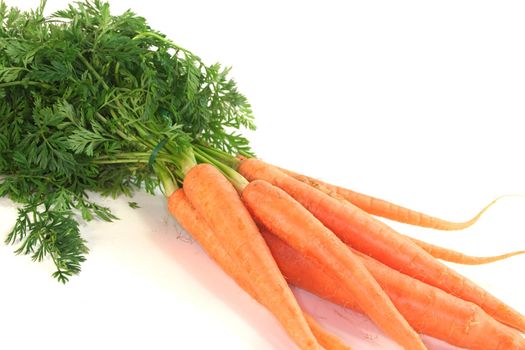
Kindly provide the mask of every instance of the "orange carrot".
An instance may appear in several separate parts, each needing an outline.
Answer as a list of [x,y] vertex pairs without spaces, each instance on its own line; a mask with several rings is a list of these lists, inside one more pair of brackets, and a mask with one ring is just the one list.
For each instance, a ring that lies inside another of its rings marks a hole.
[[[418,226],[427,227],[444,230],[456,230],[466,228],[475,223],[484,212],[502,197],[498,197],[481,210],[475,217],[468,221],[464,222],[452,222],[434,217],[379,199],[333,185],[282,168],[278,168],[283,172],[337,199],[350,202],[370,214],[401,222]],[[525,254],[525,251],[517,251],[499,255],[482,257],[473,256],[469,256],[462,253],[425,242],[421,240],[410,237],[409,238],[434,257],[445,261],[468,265],[478,265],[490,263],[502,260],[519,255]]]
[[344,285],[369,317],[386,333],[406,349],[426,349],[418,335],[400,314],[391,301],[357,257],[348,249],[346,245],[300,204],[285,192],[265,181],[252,181],[246,186],[241,195],[243,201],[254,217],[256,221],[278,236],[299,252],[313,259],[321,265],[325,271],[333,277],[339,285]]
[[[365,255],[357,254],[367,268],[391,299],[398,310],[417,331],[448,342],[453,345],[474,350],[498,350],[525,349],[525,339],[517,332],[497,322],[476,305],[453,296],[413,278],[405,275],[384,265]],[[280,239],[272,234],[262,231],[263,236],[282,272],[290,283],[335,303],[361,312],[360,308],[348,289],[343,286],[325,272],[320,265],[296,251]]]
[[251,181],[258,179],[265,180],[283,189],[298,201],[343,241],[359,251],[364,253],[401,272],[434,286],[468,301],[474,302],[496,319],[521,331],[525,331],[525,317],[463,276],[441,263],[408,238],[401,235],[384,223],[374,218],[362,210],[348,202],[338,200],[296,179],[285,174],[278,169],[259,160],[252,158],[240,162],[239,170],[244,177]]
[[[242,288],[253,298],[264,305],[266,299],[259,294],[257,288],[253,286],[253,282],[248,277],[244,270],[235,263],[235,259],[225,250],[222,243],[205,221],[192,206],[187,199],[182,188],[172,194],[168,199],[168,208],[170,212],[184,229],[188,231],[199,243],[204,250],[223,270],[227,274]],[[303,311],[304,316],[312,332],[320,344],[327,350],[351,350],[339,338],[329,333],[310,315]]]
[[442,230],[457,230],[464,229],[476,223],[483,214],[494,204],[502,197],[500,197],[494,200],[487,205],[471,219],[463,222],[454,222],[442,219],[419,212],[381,199],[327,183],[317,179],[303,175],[282,168],[278,168],[282,171],[291,176],[336,198],[347,200],[356,206],[368,213],[373,215],[408,224]]
[[310,314],[304,312],[304,315],[311,329],[319,343],[327,350],[350,350],[350,347],[344,344],[341,339],[325,330]]
[[460,252],[432,244],[426,242],[412,237],[407,237],[435,258],[454,263],[466,265],[478,265],[490,263],[502,260],[519,255],[525,254],[525,251],[517,251],[494,256],[472,256],[466,255]]
[[240,268],[246,273],[247,279],[252,280],[262,303],[274,314],[291,337],[301,349],[321,349],[310,329],[294,296],[277,266],[257,227],[242,203],[233,185],[213,166],[206,164],[201,164],[192,168],[187,174],[184,180],[183,187],[188,200],[209,226],[213,228],[214,235],[222,242],[222,246],[227,253],[231,255],[237,264],[231,269]]

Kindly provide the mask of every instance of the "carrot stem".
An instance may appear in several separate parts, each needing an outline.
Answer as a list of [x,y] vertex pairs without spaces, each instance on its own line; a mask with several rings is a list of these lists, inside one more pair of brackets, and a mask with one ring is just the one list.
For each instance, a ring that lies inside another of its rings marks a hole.
[[180,152],[179,161],[177,162],[183,175],[185,176],[197,163],[194,152],[193,152],[192,148],[189,147],[182,152]]
[[239,166],[240,160],[233,156],[228,153],[218,149],[210,147],[200,144],[195,144],[194,147],[200,151],[209,155],[209,156],[218,160],[229,167],[235,170]]
[[240,194],[249,183],[243,176],[233,169],[215,158],[211,157],[199,148],[194,148],[194,154],[201,162],[208,163],[213,165],[223,173],[226,177],[233,185]]
[[176,182],[175,177],[171,171],[167,167],[156,164],[154,167],[156,173],[162,185],[162,189],[164,196],[168,198],[179,188]]

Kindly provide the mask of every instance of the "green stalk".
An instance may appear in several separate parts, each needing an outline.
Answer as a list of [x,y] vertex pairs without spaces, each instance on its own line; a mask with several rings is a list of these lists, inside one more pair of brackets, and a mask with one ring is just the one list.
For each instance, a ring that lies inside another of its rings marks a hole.
[[95,77],[102,85],[105,88],[103,89],[109,90],[110,88],[102,77],[96,70],[82,54],[79,54],[78,56],[82,62]]
[[233,169],[220,161],[216,159],[211,157],[205,153],[198,149],[194,149],[195,156],[202,162],[207,163],[213,165],[224,174],[233,185],[239,193],[242,193],[244,189],[249,183],[243,176]]
[[122,152],[115,156],[101,156],[96,159],[113,159],[130,158],[143,159],[147,159],[151,154],[147,152]]
[[[190,165],[188,161],[181,161],[175,156],[160,155],[155,158],[156,162],[153,166],[153,170],[154,170],[161,183],[162,191],[167,198],[178,189],[177,180],[177,176],[174,175],[167,166],[166,163],[181,167],[181,168],[188,167],[190,168],[194,165]],[[149,163],[150,153],[144,152],[130,152],[128,153],[123,153],[116,157],[101,157],[92,161],[95,164],[113,164],[136,163]],[[196,165],[196,162],[192,163]]]
[[120,158],[116,159],[106,159],[98,160],[96,159],[91,162],[94,164],[116,164],[135,163],[146,163],[149,161],[148,160],[132,158]]
[[197,160],[196,160],[194,152],[191,147],[188,147],[184,152],[180,152],[178,164],[183,175],[183,177],[197,164]]
[[255,157],[251,154],[242,150],[239,150],[239,155],[244,157],[247,158],[252,158]]
[[40,82],[30,81],[26,81],[23,80],[19,81],[15,81],[2,83],[0,84],[0,88],[3,88],[13,86],[20,86],[18,85],[27,86],[39,86],[48,89],[52,88],[52,86],[48,84]]
[[228,166],[233,169],[237,169],[240,164],[240,160],[235,157],[224,151],[200,144],[194,144],[194,149],[195,147],[209,156],[220,161],[224,164]]
[[166,198],[169,198],[178,188],[178,186],[174,176],[167,167],[156,164],[154,167],[156,173],[161,183],[163,192]]
[[138,33],[134,38],[133,36],[133,40],[137,40],[146,37],[151,37],[161,41],[167,44],[173,48],[174,49],[182,51],[186,54],[189,54],[193,56],[190,51],[176,44],[170,40],[154,32],[140,32],[142,33]]
[[[148,163],[151,153],[145,152],[124,152],[114,156],[101,156],[96,158],[92,160],[92,163],[97,164],[106,164],[129,163]],[[156,160],[170,163],[174,162],[173,158],[165,155],[157,155]]]

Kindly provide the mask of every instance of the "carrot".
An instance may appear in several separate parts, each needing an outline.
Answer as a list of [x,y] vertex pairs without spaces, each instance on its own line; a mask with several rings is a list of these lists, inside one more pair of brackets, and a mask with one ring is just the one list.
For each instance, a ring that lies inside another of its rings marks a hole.
[[341,339],[331,333],[327,331],[319,324],[315,318],[304,311],[304,315],[311,329],[319,343],[327,350],[350,350],[350,347],[343,343]]
[[[183,183],[184,191],[189,201],[209,226],[213,228],[214,235],[222,242],[222,248],[231,255],[236,263],[232,269],[243,269],[248,279],[252,281],[260,296],[260,300],[276,317],[290,336],[301,349],[321,349],[310,329],[294,296],[277,266],[257,227],[242,203],[233,185],[214,167],[208,164],[201,164],[194,167],[187,173]],[[203,246],[211,246],[204,241]]]
[[[253,298],[265,306],[265,298],[258,293],[258,289],[253,286],[253,283],[243,269],[239,267],[234,258],[224,248],[222,243],[202,217],[191,205],[185,195],[183,190],[179,189],[172,194],[168,199],[168,208],[170,212],[184,229],[188,231],[199,243],[204,250],[223,270],[228,275],[235,280],[237,284]],[[304,316],[309,326],[319,343],[327,350],[351,350],[339,338],[329,333],[310,315],[303,311]]]
[[[484,212],[502,197],[498,197],[481,210],[474,218],[465,222],[452,222],[431,216],[373,197],[333,185],[321,181],[316,179],[281,168],[278,168],[283,172],[339,200],[348,201],[358,207],[370,214],[386,218],[392,220],[413,225],[444,230],[457,230],[466,228],[475,223]],[[517,251],[499,255],[483,257],[469,256],[462,253],[425,242],[421,240],[410,237],[409,238],[435,258],[450,262],[467,265],[478,265],[490,263],[502,260],[519,255],[524,254],[525,251]]]
[[[497,322],[476,305],[453,296],[418,280],[405,275],[384,265],[365,255],[358,254],[359,258],[389,296],[396,307],[414,329],[421,333],[446,341],[455,346],[476,350],[498,350],[525,349],[525,339],[517,332]],[[283,274],[290,283],[309,291],[325,299],[348,308],[361,312],[360,308],[350,290],[338,283],[336,279],[327,274],[319,264],[296,251],[276,236],[266,231],[261,232]]]
[[[334,198],[349,202],[371,214],[404,223],[443,230],[457,230],[466,228],[474,224],[485,211],[504,196],[498,197],[481,210],[474,218],[464,222],[452,222],[431,216],[373,197],[343,188],[323,182],[319,180],[281,168],[278,168],[283,172],[326,193]],[[469,256],[462,253],[435,245],[414,238],[408,237],[414,242],[434,257],[445,261],[468,265],[478,265],[490,263],[502,260],[519,255],[524,254],[525,251],[517,251],[499,255],[483,257]]]
[[303,182],[324,192],[333,197],[346,200],[368,213],[373,215],[408,224],[413,225],[441,230],[458,230],[467,228],[477,222],[484,213],[502,197],[499,197],[488,204],[471,219],[463,222],[454,222],[442,219],[419,212],[381,199],[327,183],[317,179],[303,175],[282,168],[278,168],[283,172]]
[[[476,222],[482,214],[500,199],[504,197],[502,196],[497,198],[486,206],[473,218],[464,222],[452,222],[435,217],[400,206],[396,204],[350,190],[326,183],[316,179],[281,168],[278,168],[283,172],[339,200],[348,201],[368,213],[374,215],[400,222],[418,226],[427,227],[443,230],[457,230],[467,228]],[[502,260],[519,255],[524,254],[525,251],[517,251],[499,255],[483,257],[469,256],[462,253],[425,242],[421,240],[409,237],[413,241],[419,246],[436,258],[450,262],[467,265],[478,265],[490,263]]]
[[435,258],[454,263],[466,265],[478,265],[490,263],[502,260],[519,255],[525,254],[525,251],[517,251],[499,255],[491,256],[469,256],[457,251],[432,244],[423,241],[415,238],[406,236],[424,250]]
[[283,189],[304,206],[328,228],[334,232],[340,239],[357,250],[364,253],[401,272],[434,286],[468,301],[474,302],[496,319],[521,331],[525,331],[525,319],[522,315],[463,276],[441,263],[408,238],[404,237],[384,223],[374,218],[359,208],[350,203],[338,200],[294,178],[287,175],[278,169],[259,160],[252,158],[241,162],[238,169],[242,175],[251,181],[258,179],[265,180]]
[[300,204],[285,192],[265,181],[252,181],[243,190],[241,196],[243,201],[254,217],[256,221],[278,236],[301,253],[315,260],[336,280],[338,285],[344,285],[366,313],[382,330],[406,349],[426,349],[418,335],[409,325],[394,306],[391,301],[357,257],[348,249],[346,245]]

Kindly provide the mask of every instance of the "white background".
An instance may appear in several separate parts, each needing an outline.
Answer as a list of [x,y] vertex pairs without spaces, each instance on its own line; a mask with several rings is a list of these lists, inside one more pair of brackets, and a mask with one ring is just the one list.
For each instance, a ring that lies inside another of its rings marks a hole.
[[[129,7],[148,19],[152,26],[211,63],[217,61],[233,66],[232,74],[253,105],[259,129],[249,135],[256,152],[262,159],[452,220],[466,220],[494,197],[504,194],[525,194],[525,135],[523,125],[525,110],[525,7],[522,2],[439,1],[297,2],[264,1],[256,4],[240,1],[112,1],[115,14]],[[51,279],[51,264],[34,264],[26,257],[14,257],[12,247],[0,246],[0,349],[92,349],[96,348],[135,349],[293,349],[293,345],[270,315],[248,297],[220,271],[169,217],[163,198],[139,193],[135,199],[142,207],[132,211],[125,199],[103,200],[122,220],[113,224],[94,222],[81,228],[92,250],[81,274],[64,287]],[[460,232],[441,232],[394,224],[399,231],[473,254],[493,254],[525,248],[525,198],[517,197],[502,199],[474,227]],[[357,349],[393,349],[397,347],[363,317],[325,302],[298,290],[299,299],[321,322]],[[454,267],[525,314],[525,283],[522,277],[525,266],[525,256],[480,267]],[[14,222],[15,206],[6,199],[0,199],[0,236],[5,237]],[[35,7],[38,1],[10,1],[6,3],[24,8]],[[66,1],[48,0],[48,13],[65,6]],[[430,349],[451,349],[447,345],[425,338]]]

